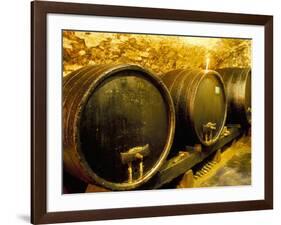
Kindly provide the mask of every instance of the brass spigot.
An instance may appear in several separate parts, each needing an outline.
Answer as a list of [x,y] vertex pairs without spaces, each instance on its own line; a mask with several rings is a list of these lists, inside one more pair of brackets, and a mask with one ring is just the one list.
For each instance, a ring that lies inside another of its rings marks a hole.
[[132,166],[133,168],[133,162],[139,161],[139,175],[138,179],[141,179],[143,176],[144,169],[143,158],[149,155],[150,154],[149,145],[150,144],[147,144],[143,146],[137,146],[132,148],[125,152],[120,153],[121,157],[121,162],[128,165],[128,182],[131,183],[133,182],[133,171]]

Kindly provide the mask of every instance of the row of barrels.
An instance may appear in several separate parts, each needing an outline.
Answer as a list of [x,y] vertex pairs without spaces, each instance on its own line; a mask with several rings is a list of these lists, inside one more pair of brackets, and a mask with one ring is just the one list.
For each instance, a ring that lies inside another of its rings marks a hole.
[[182,150],[187,145],[201,144],[207,146],[214,144],[219,138],[226,123],[238,123],[245,126],[249,125],[251,121],[251,71],[247,68],[228,68],[215,71],[209,70],[175,70],[158,77],[142,67],[135,65],[98,65],[84,67],[65,76],[63,80],[63,125],[64,169],[76,177],[88,183],[94,183],[112,190],[126,190],[135,189],[149,180],[161,167],[169,154],[173,154],[177,150]]

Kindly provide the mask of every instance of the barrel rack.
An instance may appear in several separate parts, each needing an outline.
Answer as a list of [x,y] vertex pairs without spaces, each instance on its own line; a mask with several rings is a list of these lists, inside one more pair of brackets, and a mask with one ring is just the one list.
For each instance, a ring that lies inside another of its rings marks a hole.
[[156,189],[170,182],[177,177],[187,172],[190,173],[192,168],[199,163],[216,152],[215,157],[220,157],[221,148],[241,135],[242,131],[240,125],[229,125],[227,128],[228,135],[226,136],[222,135],[219,140],[216,144],[206,147],[202,147],[202,151],[198,151],[191,149],[187,149],[180,151],[178,155],[170,159],[166,162],[155,176],[146,184],[140,189]]
[[[218,142],[211,146],[207,146],[200,148],[196,148],[188,147],[180,152],[175,156],[171,158],[166,161],[158,172],[145,184],[137,190],[145,190],[158,189],[172,181],[174,179],[184,174],[187,179],[187,181],[192,183],[193,175],[192,168],[200,163],[207,158],[213,155],[216,158],[220,158],[221,149],[226,145],[231,142],[236,140],[244,132],[238,124],[229,124],[225,130],[222,134]],[[102,187],[92,184],[88,184],[85,192],[103,192],[112,191]]]

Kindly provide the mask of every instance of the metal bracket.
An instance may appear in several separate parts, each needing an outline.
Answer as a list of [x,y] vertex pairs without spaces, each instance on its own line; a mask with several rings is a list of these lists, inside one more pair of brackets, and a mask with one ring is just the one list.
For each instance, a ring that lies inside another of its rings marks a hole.
[[228,131],[227,126],[224,126],[223,130],[222,131],[220,136],[222,137],[220,138],[225,137],[231,134],[229,130]]
[[185,148],[188,150],[192,150],[196,152],[200,152],[198,153],[202,152],[202,145],[200,144],[195,144],[194,146],[190,146],[186,145]]

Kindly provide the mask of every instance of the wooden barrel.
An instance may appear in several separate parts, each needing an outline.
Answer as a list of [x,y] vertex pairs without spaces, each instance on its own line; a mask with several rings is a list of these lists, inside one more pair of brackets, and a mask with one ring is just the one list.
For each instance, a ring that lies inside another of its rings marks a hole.
[[225,84],[227,96],[228,106],[228,110],[227,123],[236,124],[240,124],[245,127],[251,124],[251,68],[225,68],[223,69],[219,69],[217,70],[223,78]]
[[174,137],[175,123],[175,114],[171,96],[162,81],[148,71],[136,65],[99,65],[97,66],[87,66],[69,74],[63,80],[63,120],[64,132],[63,136],[64,154],[64,168],[70,173],[88,183],[94,183],[113,190],[127,190],[136,188],[150,179],[159,169],[168,155]]
[[209,70],[196,70],[190,69],[180,70],[180,69],[169,72],[161,77],[168,88],[173,99],[176,113],[176,128],[175,145],[183,148],[188,145],[202,144],[206,146],[209,146],[215,143],[219,138],[224,126],[226,117],[227,107],[224,84],[220,76],[217,72]]

